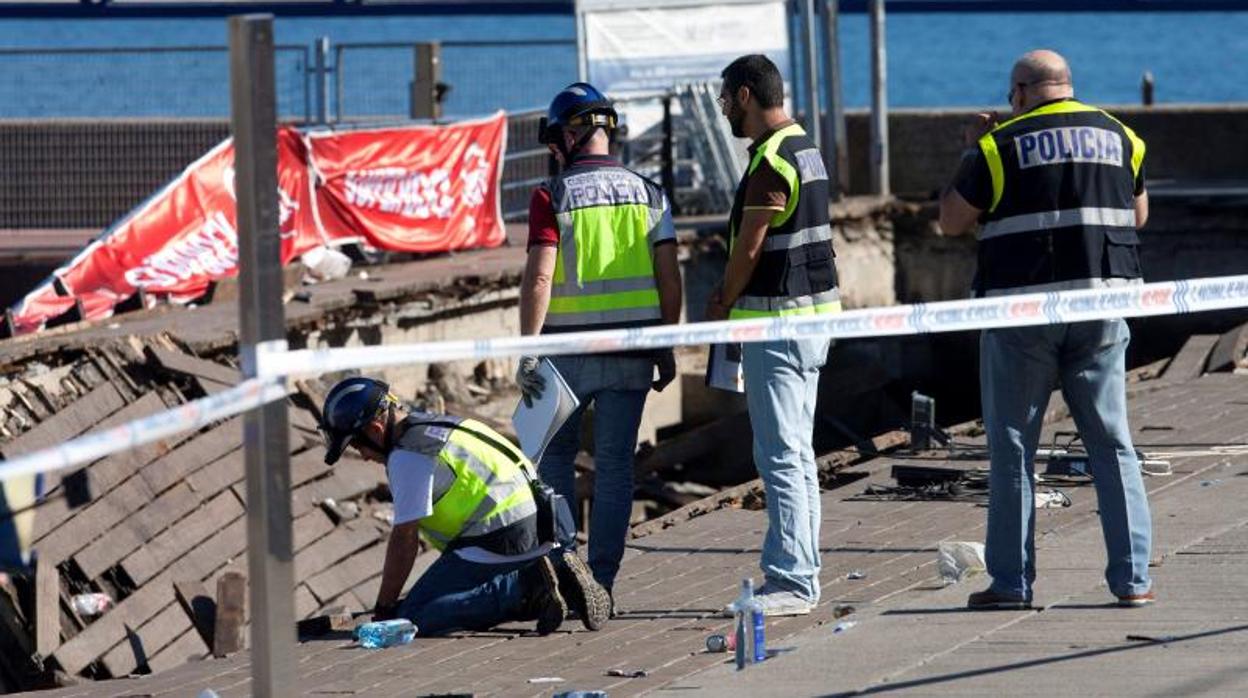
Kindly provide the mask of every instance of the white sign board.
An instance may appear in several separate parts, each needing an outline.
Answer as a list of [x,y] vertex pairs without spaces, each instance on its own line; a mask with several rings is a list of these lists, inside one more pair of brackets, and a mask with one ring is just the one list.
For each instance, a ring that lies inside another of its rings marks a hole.
[[585,8],[582,15],[584,48],[588,81],[614,97],[667,90],[678,83],[718,80],[721,72],[733,59],[747,53],[763,53],[774,61],[788,81],[789,53],[786,7],[783,2],[760,2],[745,4],[730,2],[697,4],[695,0],[686,6],[666,6],[661,2],[652,3],[658,6],[621,9]]

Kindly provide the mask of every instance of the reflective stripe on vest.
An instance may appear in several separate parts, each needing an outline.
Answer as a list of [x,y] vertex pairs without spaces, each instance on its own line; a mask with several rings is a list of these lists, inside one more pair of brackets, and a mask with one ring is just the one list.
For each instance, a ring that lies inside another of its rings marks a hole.
[[544,328],[565,331],[603,326],[635,326],[657,324],[662,320],[651,252],[652,239],[662,226],[666,202],[661,190],[637,174],[618,166],[574,166],[551,182],[551,191],[560,237],[551,293]]
[[[421,531],[435,548],[443,551],[455,538],[480,536],[496,532],[535,514],[536,507],[529,484],[516,461],[465,429],[492,434],[487,426],[471,420],[458,420],[463,429],[449,429],[444,445],[437,453],[437,464],[450,470],[454,476],[453,480],[435,478],[433,514],[421,520]],[[424,430],[431,428],[419,425],[411,428]],[[505,439],[498,437],[497,442],[506,443]]]
[[775,132],[756,148],[738,191],[730,221],[731,229],[730,245],[734,245],[744,208],[744,193],[749,177],[765,162],[788,184],[788,193],[785,208],[772,216],[762,247],[762,256],[746,289],[736,300],[728,316],[733,319],[772,316],[802,315],[840,312],[841,306],[836,280],[831,228],[826,196],[828,180],[820,153],[799,125],[792,124]]
[[1087,207],[1037,213],[1022,214],[985,223],[979,234],[980,240],[1017,233],[1053,229],[1083,225],[1135,228],[1136,218],[1134,209],[1125,209]]

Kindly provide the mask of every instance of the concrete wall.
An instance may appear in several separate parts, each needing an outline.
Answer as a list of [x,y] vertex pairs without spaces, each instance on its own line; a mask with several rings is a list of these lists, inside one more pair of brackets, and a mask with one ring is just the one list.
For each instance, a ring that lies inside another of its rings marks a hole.
[[[1219,105],[1107,106],[1108,110],[1138,133],[1147,142],[1146,169],[1148,179],[1207,180],[1248,179],[1248,104]],[[945,110],[894,109],[889,115],[890,165],[891,185],[894,193],[929,194],[940,190],[952,175],[962,151],[961,127],[975,112],[969,109]],[[869,185],[868,152],[870,141],[868,112],[852,111],[847,113],[847,136],[849,141],[850,193],[866,193]]]

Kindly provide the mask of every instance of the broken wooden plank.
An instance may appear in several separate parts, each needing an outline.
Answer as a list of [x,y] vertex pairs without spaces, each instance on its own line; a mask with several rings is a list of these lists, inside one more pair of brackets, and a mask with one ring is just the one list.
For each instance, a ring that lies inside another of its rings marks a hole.
[[[184,437],[176,436],[117,453],[95,462],[85,468],[66,475],[52,473],[47,476],[45,491],[54,490],[62,480],[70,481],[77,480],[82,484],[85,496],[98,500],[140,468],[164,454]],[[34,533],[34,540],[39,541],[62,525],[65,521],[81,513],[81,505],[70,500],[63,491],[59,490],[42,502],[36,511]],[[163,409],[165,403],[152,393],[118,411],[106,420],[120,423],[145,416]],[[107,424],[99,424],[95,430],[107,428]],[[94,535],[104,532],[97,530]]]
[[112,677],[124,677],[146,667],[153,656],[177,639],[193,626],[191,622],[178,604],[170,604],[148,621],[135,629],[129,629],[124,640],[102,656],[100,661]]
[[185,580],[174,583],[175,593],[179,604],[207,646],[212,646],[215,629],[216,601],[200,580]]
[[381,543],[362,550],[316,574],[309,578],[306,583],[311,592],[323,603],[335,598],[375,575],[382,569],[387,545]]
[[1221,335],[1208,355],[1205,370],[1211,372],[1232,371],[1248,353],[1248,324],[1243,324]]
[[36,562],[35,575],[35,622],[34,627],[35,633],[36,651],[42,656],[50,656],[60,643],[60,617],[59,610],[60,588],[59,572],[53,563],[40,557]]
[[187,475],[241,447],[243,435],[241,418],[236,417],[219,426],[192,439],[154,463],[143,469],[141,476],[147,481],[153,492],[159,493],[178,482],[182,481]]
[[371,545],[382,537],[381,531],[369,521],[357,520],[339,526],[332,532],[296,554],[294,561],[296,582],[301,582],[361,549]]
[[[141,587],[110,611],[73,638],[61,645],[53,655],[67,673],[76,674],[97,658],[125,640],[127,627],[138,627],[176,600],[173,588],[174,580],[193,579],[202,580],[246,549],[246,520],[240,517],[194,548],[192,552],[175,561],[164,572]],[[196,632],[192,632],[198,645],[182,637],[172,645],[180,653],[188,648],[202,656],[209,651]],[[155,672],[159,664],[154,657],[149,660],[149,665]],[[157,654],[169,662],[168,648]]]
[[40,555],[56,565],[90,544],[98,535],[105,534],[115,525],[152,500],[153,494],[141,478],[133,477],[111,492],[92,503],[33,545]]
[[321,538],[335,528],[334,523],[324,511],[315,507],[306,514],[295,519],[293,523],[293,550],[297,552]]
[[212,650],[215,657],[221,658],[239,651],[243,648],[243,631],[245,620],[246,579],[242,574],[235,572],[228,572],[218,580],[216,590],[216,611]]
[[121,567],[136,585],[142,585],[165,569],[169,564],[180,557],[221,528],[222,523],[232,521],[242,515],[244,509],[232,492],[227,490],[211,500],[198,510],[173,525],[164,532],[122,560]]
[[203,641],[195,630],[189,628],[183,635],[149,659],[148,666],[154,674],[169,669],[180,666],[190,661],[202,659],[210,654],[210,650]]
[[118,390],[109,382],[94,389],[62,410],[0,447],[0,455],[7,460],[16,456],[40,450],[61,443],[90,429],[109,415],[125,406],[125,400]]
[[131,516],[109,532],[107,544],[89,545],[74,555],[74,560],[87,578],[94,579],[170,525],[194,509],[200,502],[200,498],[184,483],[179,483]]
[[1171,360],[1161,378],[1169,382],[1181,382],[1197,378],[1204,372],[1207,360],[1212,350],[1220,337],[1216,335],[1193,335],[1188,339],[1180,350]]
[[233,386],[242,381],[241,373],[237,369],[214,362],[189,355],[179,351],[148,345],[145,352],[158,364],[167,370],[186,375],[206,379],[211,382],[228,386]]
[[295,606],[295,618],[298,619],[306,618],[315,612],[319,605],[319,603],[306,586],[301,584],[296,587],[294,598]]

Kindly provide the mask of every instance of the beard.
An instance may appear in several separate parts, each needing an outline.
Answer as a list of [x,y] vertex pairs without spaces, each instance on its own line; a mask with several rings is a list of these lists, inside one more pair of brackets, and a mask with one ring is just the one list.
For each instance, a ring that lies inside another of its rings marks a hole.
[[744,125],[745,115],[744,110],[734,103],[730,107],[726,117],[729,123],[733,136],[737,138],[745,138]]

